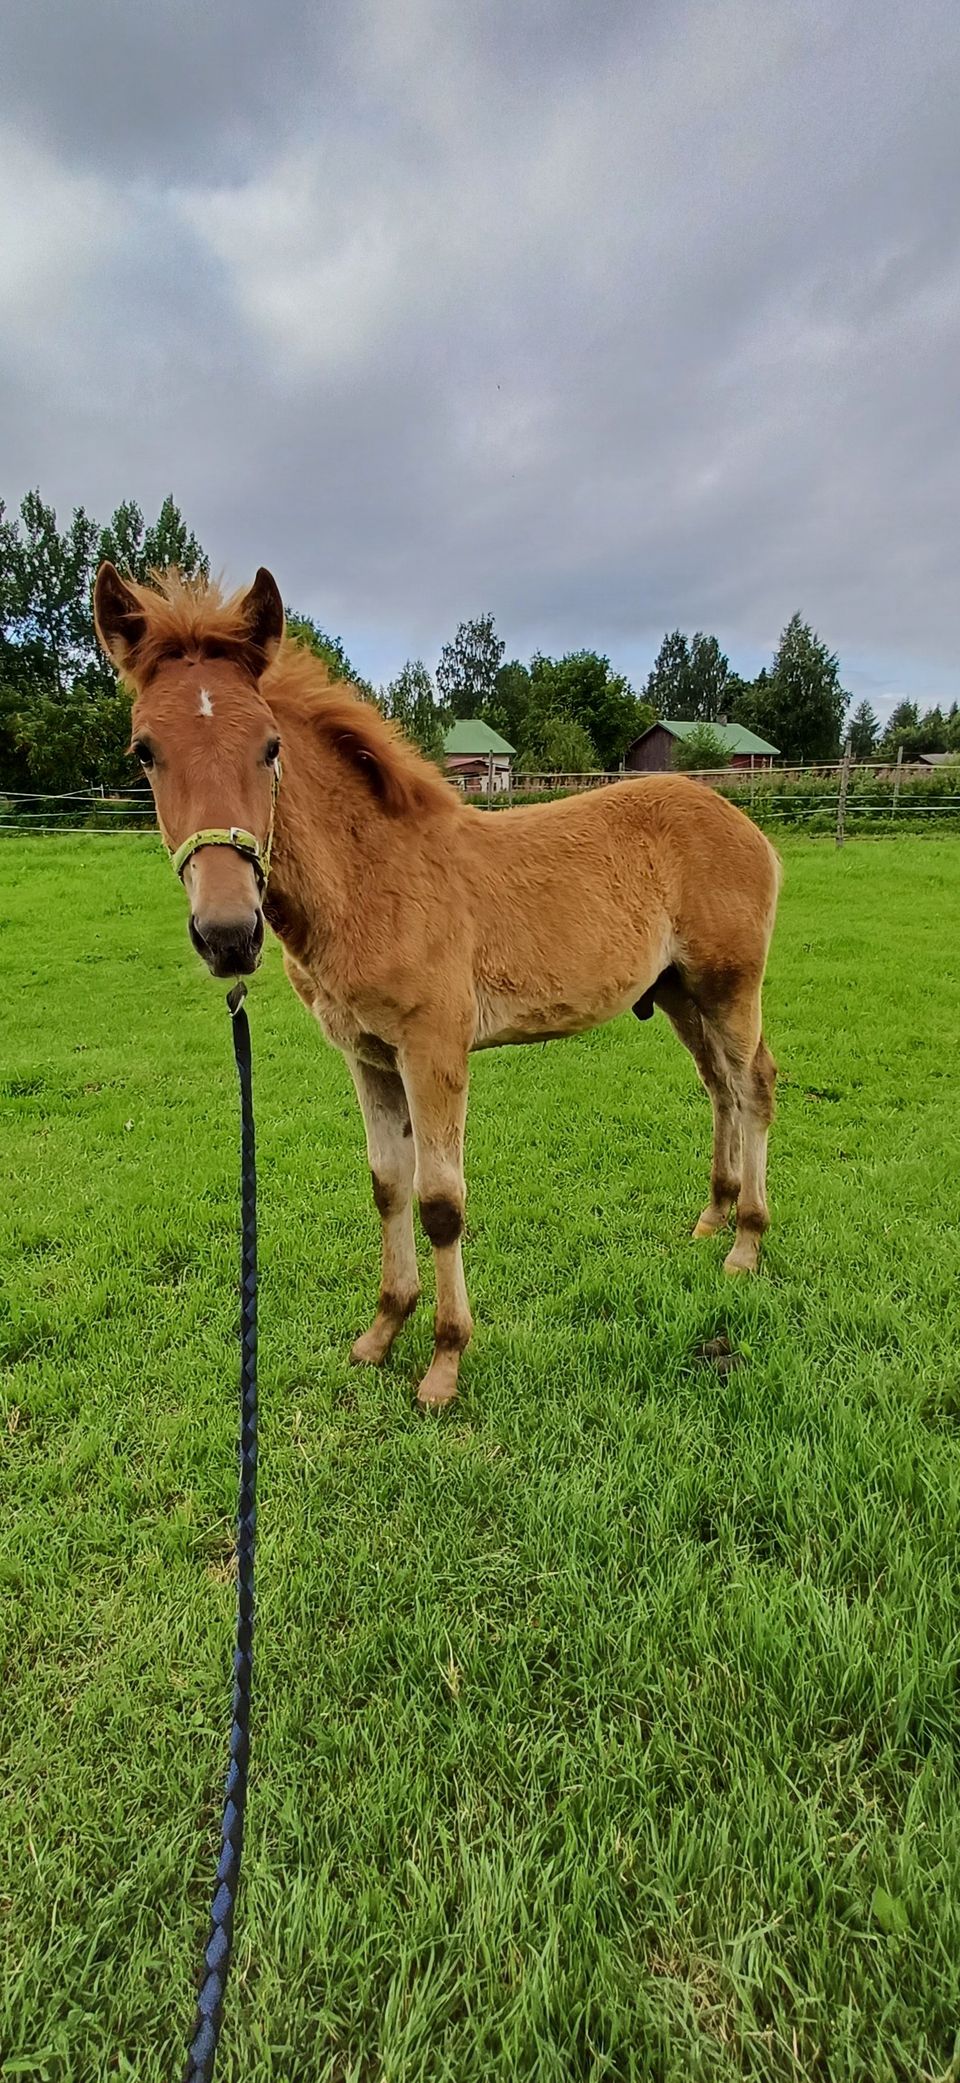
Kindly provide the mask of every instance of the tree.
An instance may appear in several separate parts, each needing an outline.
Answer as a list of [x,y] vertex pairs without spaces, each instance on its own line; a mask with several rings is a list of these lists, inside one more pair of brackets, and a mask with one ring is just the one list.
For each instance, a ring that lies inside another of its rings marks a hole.
[[142,583],[148,581],[152,572],[177,567],[186,578],[209,577],[209,560],[196,537],[187,527],[172,495],[168,494],[164,500],[156,522],[147,527],[141,510],[135,501],[123,501],[99,536],[96,564],[108,559],[117,569]]
[[897,705],[891,715],[879,749],[880,757],[894,761],[902,745],[904,758],[908,761],[928,752],[943,752],[960,748],[960,734],[957,729],[956,704],[945,718],[940,705],[933,706],[920,716],[916,702],[904,701]]
[[577,722],[588,732],[603,771],[616,771],[630,742],[654,719],[649,704],[639,700],[624,676],[613,671],[607,657],[586,650],[570,653],[557,661],[536,653],[530,667],[531,682],[537,696],[540,716],[564,716]]
[[444,733],[450,718],[437,704],[432,678],[422,660],[408,660],[400,673],[380,692],[379,705],[385,715],[398,725],[426,756],[442,766],[444,762]]
[[646,683],[644,694],[656,717],[663,716],[672,719],[685,718],[689,687],[690,653],[687,637],[678,629],[665,635]]
[[919,727],[919,711],[916,703],[905,699],[895,706],[888,721],[886,736],[892,740],[897,740],[901,737],[914,731]]
[[66,692],[53,694],[45,690],[27,707],[21,707],[16,720],[15,744],[25,767],[21,786],[29,790],[57,794],[102,785],[111,788],[129,786],[132,778],[127,748],[130,740],[130,699],[115,679],[106,694],[99,685],[90,690],[77,679]]
[[286,608],[286,634],[290,640],[310,650],[326,664],[333,679],[348,681],[368,699],[374,699],[373,688],[354,668],[340,639],[329,635],[310,617],[298,614]]
[[37,642],[15,645],[0,632],[0,789],[30,791],[36,787],[28,755],[28,738],[25,732],[25,721],[41,703],[49,701],[56,691],[50,677],[42,646]]
[[571,775],[596,771],[599,764],[595,748],[589,733],[580,722],[572,718],[553,715],[546,718],[542,726],[539,768],[543,773]]
[[920,720],[918,752],[944,752],[948,749],[947,722],[938,703],[926,711]]
[[698,630],[689,642],[684,632],[676,630],[666,634],[646,683],[645,695],[658,716],[673,720],[714,721],[726,713],[738,683],[731,674],[728,657],[722,651],[716,637]]
[[495,632],[494,617],[489,613],[460,624],[455,639],[443,647],[436,671],[436,683],[442,705],[454,718],[485,718],[495,696],[498,675],[504,656],[505,644]]
[[697,632],[691,641],[687,681],[687,707],[679,712],[680,716],[690,720],[715,721],[727,712],[729,701],[730,666],[727,656],[722,652],[715,636]]
[[863,699],[850,718],[849,738],[852,757],[859,761],[869,761],[875,751],[880,735],[879,723],[868,701]]
[[902,746],[905,760],[913,759],[922,748],[922,726],[917,703],[905,699],[896,705],[889,719],[878,749],[880,757],[886,760],[895,761]]
[[736,718],[776,745],[782,758],[789,763],[835,759],[839,753],[843,721],[849,697],[840,685],[838,660],[797,613],[784,629],[770,672],[761,672],[753,684],[738,696],[732,712]]
[[518,659],[503,663],[497,673],[493,693],[484,710],[484,719],[519,751],[523,747],[537,739],[544,714],[540,697],[534,688],[529,668]]
[[68,789],[120,781],[130,773],[123,751],[129,736],[129,699],[118,692],[116,681],[95,640],[90,592],[95,568],[104,555],[112,558],[137,577],[146,578],[152,566],[178,561],[190,576],[207,570],[207,561],[195,537],[188,530],[172,498],[166,498],[156,522],[148,529],[135,502],[124,502],[104,530],[79,507],[64,530],[58,527],[56,514],[36,490],[24,496],[17,520],[8,519],[0,506],[0,785],[13,789]]
[[730,754],[723,738],[709,722],[703,722],[677,740],[673,752],[672,763],[675,769],[683,771],[711,771],[727,767],[730,763]]
[[58,531],[56,514],[36,490],[27,494],[21,503],[19,523],[0,520],[0,558],[3,568],[4,635],[12,645],[40,645],[53,687],[61,694],[74,671],[90,656],[94,640],[90,600],[93,554],[98,535],[97,525],[78,507],[67,529]]

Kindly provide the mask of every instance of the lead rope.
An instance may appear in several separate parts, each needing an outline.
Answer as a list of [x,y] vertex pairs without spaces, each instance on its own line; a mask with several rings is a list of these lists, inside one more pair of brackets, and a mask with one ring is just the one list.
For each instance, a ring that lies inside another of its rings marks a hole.
[[254,1618],[254,1573],[256,1521],[257,1423],[257,1249],[255,1144],[252,1096],[252,1061],[249,1022],[243,1006],[246,987],[239,981],[227,996],[241,1096],[241,1404],[239,1496],[237,1526],[237,1619],[229,1767],[221,1829],[221,1846],[200,1990],[183,2083],[210,2083],[216,2057],[231,1950],[235,1906],[239,1883],[247,1791]]

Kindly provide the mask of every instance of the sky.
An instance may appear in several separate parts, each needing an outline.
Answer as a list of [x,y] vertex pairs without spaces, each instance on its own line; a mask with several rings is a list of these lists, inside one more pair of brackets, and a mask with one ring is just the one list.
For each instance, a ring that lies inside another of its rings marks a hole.
[[431,664],[461,618],[492,610],[510,656],[596,646],[640,686],[666,628],[715,631],[739,671],[756,670],[797,608],[839,654],[844,685],[883,714],[903,694],[924,702],[960,698],[960,8],[951,0],[579,0],[173,0],[120,9],[113,0],[5,0],[0,96],[0,494],[11,508],[36,484],[64,519],[78,502],[102,520],[127,496],[152,516],[169,490],[231,584],[273,568],[286,600],[340,635],[360,672],[382,681],[414,655]]

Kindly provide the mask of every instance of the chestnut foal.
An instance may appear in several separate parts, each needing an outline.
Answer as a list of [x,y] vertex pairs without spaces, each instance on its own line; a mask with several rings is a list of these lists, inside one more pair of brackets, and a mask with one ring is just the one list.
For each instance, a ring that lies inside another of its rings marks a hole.
[[314,656],[285,637],[281,595],[268,571],[233,598],[170,573],[150,587],[126,581],[104,563],[94,589],[99,641],[133,691],[133,748],[149,776],[161,831],[188,892],[191,940],[216,976],[250,973],[259,963],[265,919],[280,937],[288,979],[347,1061],[364,1116],[374,1195],[382,1226],[382,1279],[377,1317],[351,1353],[356,1362],[381,1363],[419,1298],[413,1196],[436,1259],[435,1348],[419,1401],[438,1406],[455,1396],[461,1355],[473,1331],[461,1260],[468,1055],[471,1049],[578,1034],[631,1008],[643,1019],[660,1006],[691,1053],[714,1106],[712,1190],[693,1235],[719,1232],[736,1204],[736,1237],[724,1264],[730,1273],[754,1271],[768,1217],[764,1174],[776,1068],[761,1035],[761,988],[781,877],[773,847],[738,809],[705,786],[678,775],[652,775],[546,805],[487,814],[466,805],[439,772]]

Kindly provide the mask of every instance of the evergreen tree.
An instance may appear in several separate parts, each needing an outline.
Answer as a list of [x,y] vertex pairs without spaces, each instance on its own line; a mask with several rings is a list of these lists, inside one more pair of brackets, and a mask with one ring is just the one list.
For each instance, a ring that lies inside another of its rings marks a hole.
[[689,720],[714,722],[729,709],[730,662],[721,649],[716,638],[697,631],[691,642],[688,662],[686,707],[677,714]]
[[738,719],[777,747],[781,758],[787,763],[833,760],[839,755],[844,717],[849,697],[840,684],[837,658],[796,613],[784,630],[770,672],[762,671],[752,685],[737,697],[733,712]]
[[677,719],[686,717],[689,697],[690,651],[687,637],[678,629],[665,635],[644,688],[644,695],[655,716]]
[[869,761],[874,755],[880,735],[879,723],[871,706],[867,700],[862,700],[850,719],[849,737],[852,757],[859,761]]

